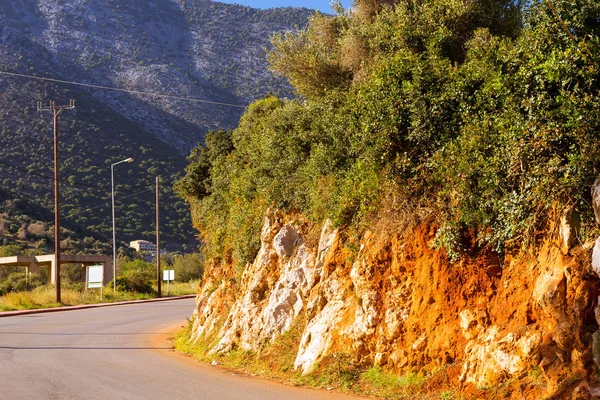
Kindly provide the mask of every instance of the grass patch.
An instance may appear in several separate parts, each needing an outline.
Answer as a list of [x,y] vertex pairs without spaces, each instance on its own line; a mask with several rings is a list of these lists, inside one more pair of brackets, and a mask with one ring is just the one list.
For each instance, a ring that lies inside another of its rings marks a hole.
[[19,310],[24,310],[65,306],[123,301],[147,299],[154,297],[149,294],[143,294],[132,292],[113,292],[111,288],[105,288],[103,297],[101,300],[99,290],[92,290],[84,291],[67,288],[61,289],[61,304],[56,302],[56,292],[54,286],[46,285],[35,289],[31,291],[15,292],[8,293],[0,298],[0,310],[4,311]]
[[440,399],[443,400],[461,400],[463,397],[457,394],[453,391],[444,391],[440,393]]
[[[175,296],[188,295],[193,294],[197,294],[199,286],[201,280],[194,280],[187,282],[171,282],[168,286],[168,297]],[[167,285],[164,281],[161,286],[163,298],[167,296]],[[155,284],[154,289],[156,293],[157,287]]]
[[[0,297],[0,311],[26,310],[35,309],[88,304],[107,303],[123,301],[140,300],[155,298],[156,288],[153,293],[140,293],[129,291],[119,291],[115,292],[108,286],[103,289],[103,296],[101,300],[100,293],[98,289],[84,291],[77,287],[63,287],[61,291],[61,296],[62,304],[56,303],[56,291],[54,285],[45,285],[30,291],[11,292]],[[169,297],[192,294],[196,294],[199,284],[199,280],[188,282],[179,282],[171,284],[169,289]],[[163,286],[163,297],[166,297],[166,286]]]
[[220,330],[221,326],[217,327],[209,336],[204,336],[194,342],[191,341],[191,336],[193,324],[192,320],[188,318],[188,324],[184,329],[176,333],[173,338],[173,343],[176,350],[199,361],[210,362],[214,360],[214,357],[208,356],[208,352],[218,341],[218,333]]
[[355,391],[354,387],[360,377],[361,371],[354,363],[352,357],[348,354],[341,352],[336,352],[324,358],[320,363],[319,367],[314,373],[303,375],[295,373],[293,378],[295,384],[300,384],[313,387],[324,388],[333,388],[343,391]]
[[289,331],[279,336],[270,344],[256,352],[235,348],[224,354],[209,354],[210,349],[214,348],[220,339],[221,326],[194,342],[190,340],[192,329],[192,320],[188,321],[188,326],[174,336],[174,345],[176,350],[197,360],[209,363],[215,362],[224,367],[267,378],[291,385],[331,389],[339,391],[390,399],[461,399],[453,390],[442,391],[438,389],[430,391],[425,384],[429,378],[414,374],[399,376],[384,372],[380,367],[364,368],[355,364],[351,355],[346,353],[334,353],[324,358],[314,374],[303,375],[293,368],[304,323],[301,317]]
[[192,321],[188,319],[188,325],[174,336],[174,347],[180,352],[202,362],[216,362],[220,365],[255,375],[267,376],[271,378],[286,381],[293,368],[298,339],[301,332],[298,324],[294,326],[287,332],[281,335],[271,344],[263,349],[258,353],[238,348],[233,349],[225,354],[209,354],[209,350],[215,346],[220,339],[219,334],[221,327],[220,325],[207,335],[202,336],[195,343],[190,340],[192,329]]
[[406,395],[418,388],[426,381],[426,378],[413,373],[403,376],[399,376],[383,372],[381,368],[376,366],[367,369],[359,376],[359,384],[370,391],[374,391],[379,396],[386,398],[395,398]]

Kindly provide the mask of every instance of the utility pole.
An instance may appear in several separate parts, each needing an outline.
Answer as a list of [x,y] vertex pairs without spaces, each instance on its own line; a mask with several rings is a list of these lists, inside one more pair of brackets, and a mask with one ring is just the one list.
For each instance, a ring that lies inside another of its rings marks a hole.
[[54,101],[51,101],[49,107],[42,107],[42,103],[38,101],[37,105],[38,111],[51,111],[53,114],[54,136],[54,187],[55,209],[55,230],[54,234],[55,246],[55,261],[54,259],[55,269],[56,303],[61,303],[61,292],[60,269],[60,202],[59,179],[59,156],[58,125],[59,117],[64,110],[73,109],[75,108],[75,101],[71,99],[69,105],[61,106],[57,106]]
[[157,272],[156,270],[157,276],[157,287],[158,297],[162,297],[161,294],[161,279],[160,254],[160,234],[159,223],[160,215],[159,202],[160,198],[159,191],[159,178],[157,175],[156,180],[156,250]]

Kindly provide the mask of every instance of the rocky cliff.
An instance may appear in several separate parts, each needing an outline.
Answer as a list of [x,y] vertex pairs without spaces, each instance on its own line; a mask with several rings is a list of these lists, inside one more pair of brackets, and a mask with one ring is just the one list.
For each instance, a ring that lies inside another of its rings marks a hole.
[[[594,378],[594,358],[600,354],[592,350],[592,343],[598,341],[597,302],[598,278],[591,266],[592,245],[572,247],[574,230],[568,223],[528,251],[516,250],[500,256],[484,249],[473,250],[452,264],[445,254],[429,247],[436,233],[435,225],[424,223],[407,232],[366,232],[356,245],[327,221],[319,228],[296,216],[268,212],[260,235],[262,245],[256,259],[240,274],[228,263],[216,264],[206,273],[194,313],[193,340],[216,337],[208,352],[221,353],[237,348],[258,352],[295,324],[299,324],[302,333],[296,348],[294,368],[306,375],[317,371],[330,355],[345,354],[358,366],[380,365],[383,370],[402,375],[411,372],[444,380],[453,387],[459,388],[466,398],[589,398],[600,395],[600,385]],[[503,391],[491,390],[501,385]]]

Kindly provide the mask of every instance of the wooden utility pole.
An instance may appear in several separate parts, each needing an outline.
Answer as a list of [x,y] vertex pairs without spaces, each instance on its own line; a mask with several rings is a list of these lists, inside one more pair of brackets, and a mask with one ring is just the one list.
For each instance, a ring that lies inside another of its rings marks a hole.
[[54,258],[55,272],[56,300],[57,303],[61,303],[61,292],[60,269],[60,202],[59,179],[59,156],[58,125],[59,117],[65,109],[75,109],[75,101],[71,99],[69,105],[61,106],[57,106],[54,101],[51,101],[49,107],[43,107],[40,101],[37,105],[38,111],[51,111],[53,114],[54,136],[54,187],[55,209],[55,225],[54,229],[55,251],[55,260]]
[[156,252],[157,272],[156,270],[157,278],[157,291],[158,297],[162,297],[161,294],[161,279],[160,254],[160,232],[159,223],[160,215],[159,202],[160,198],[159,191],[159,178],[157,175],[156,180]]

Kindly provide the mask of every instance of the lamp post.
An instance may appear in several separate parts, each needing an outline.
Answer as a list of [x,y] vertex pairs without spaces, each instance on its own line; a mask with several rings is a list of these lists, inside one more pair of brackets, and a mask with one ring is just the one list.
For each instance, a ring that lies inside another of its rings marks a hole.
[[126,162],[134,162],[133,158],[130,157],[124,160],[111,164],[111,181],[112,203],[112,220],[113,242],[113,289],[116,293],[116,244],[115,221],[115,208],[114,185],[114,166]]

